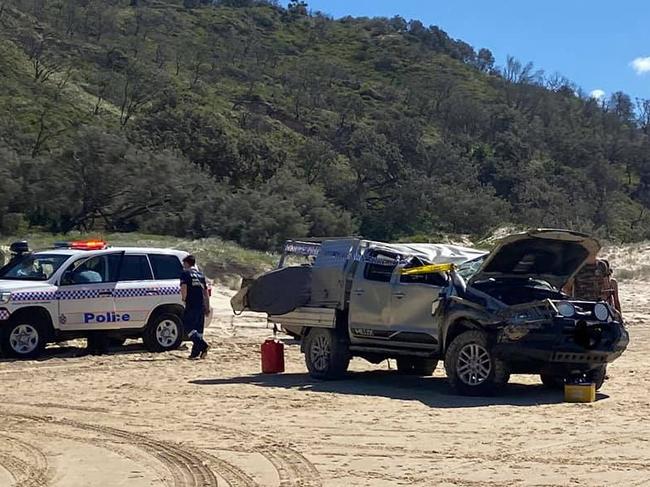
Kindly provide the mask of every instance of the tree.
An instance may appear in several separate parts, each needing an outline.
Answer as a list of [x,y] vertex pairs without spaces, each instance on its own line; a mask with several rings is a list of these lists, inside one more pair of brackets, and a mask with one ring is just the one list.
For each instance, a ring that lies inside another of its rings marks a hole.
[[494,67],[495,59],[492,53],[489,49],[485,48],[481,48],[477,55],[477,65],[478,69],[484,72],[491,72]]

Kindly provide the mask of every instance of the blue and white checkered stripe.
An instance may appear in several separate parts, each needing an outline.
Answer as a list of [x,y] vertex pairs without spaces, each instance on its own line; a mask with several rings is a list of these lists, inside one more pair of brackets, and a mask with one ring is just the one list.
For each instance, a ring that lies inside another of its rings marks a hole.
[[151,288],[130,288],[126,289],[117,289],[113,290],[113,297],[118,298],[123,298],[140,297],[149,295],[153,292],[155,292],[155,290]]
[[48,301],[56,299],[56,291],[34,291],[30,292],[20,292],[12,293],[11,296],[12,301],[16,302],[35,301]]
[[176,295],[180,295],[180,286],[171,286],[169,287],[163,287],[159,288],[158,293],[158,294],[163,296]]
[[1,308],[0,309],[0,321],[4,321],[10,318],[10,313],[7,309]]
[[108,291],[111,291],[114,298],[130,298],[150,296],[155,295],[170,296],[180,294],[180,286],[170,286],[172,287],[150,288],[107,289],[77,290],[39,291],[12,293],[12,302],[19,302],[49,301],[56,300],[74,300],[93,299],[100,298],[100,293]]

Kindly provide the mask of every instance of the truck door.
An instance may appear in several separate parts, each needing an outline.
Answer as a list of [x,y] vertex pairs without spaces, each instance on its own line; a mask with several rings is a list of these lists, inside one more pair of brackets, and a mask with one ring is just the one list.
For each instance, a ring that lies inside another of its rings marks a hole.
[[352,343],[382,340],[386,340],[390,334],[390,319],[391,277],[399,259],[399,255],[379,249],[369,249],[364,254],[362,260],[357,267],[350,294],[349,317],[350,336]]
[[438,331],[433,317],[440,302],[440,294],[447,284],[447,276],[442,273],[434,273],[410,275],[402,275],[400,266],[394,273],[391,285],[390,328],[398,333],[392,337],[404,343],[409,343],[413,346],[429,348],[433,347],[437,348],[438,342]]
[[88,330],[112,328],[117,318],[115,311],[114,294],[119,266],[122,256],[122,252],[116,252],[86,257],[81,257],[73,262],[65,271],[62,276],[57,293],[57,297],[59,309],[59,322],[61,330]]

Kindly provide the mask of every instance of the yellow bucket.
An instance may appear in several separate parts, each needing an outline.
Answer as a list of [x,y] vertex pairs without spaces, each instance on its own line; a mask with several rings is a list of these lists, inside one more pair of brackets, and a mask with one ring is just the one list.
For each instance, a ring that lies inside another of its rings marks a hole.
[[565,402],[580,403],[587,403],[594,402],[596,398],[596,388],[594,383],[581,383],[579,384],[565,384],[564,389],[564,398]]

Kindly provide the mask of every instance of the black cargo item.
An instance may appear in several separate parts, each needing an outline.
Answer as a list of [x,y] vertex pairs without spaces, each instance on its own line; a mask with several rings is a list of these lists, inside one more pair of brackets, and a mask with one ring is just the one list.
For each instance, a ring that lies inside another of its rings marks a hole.
[[311,267],[287,267],[270,272],[259,277],[250,286],[246,297],[249,310],[257,312],[264,312],[270,315],[281,315],[289,312],[308,303],[310,299],[311,279]]

